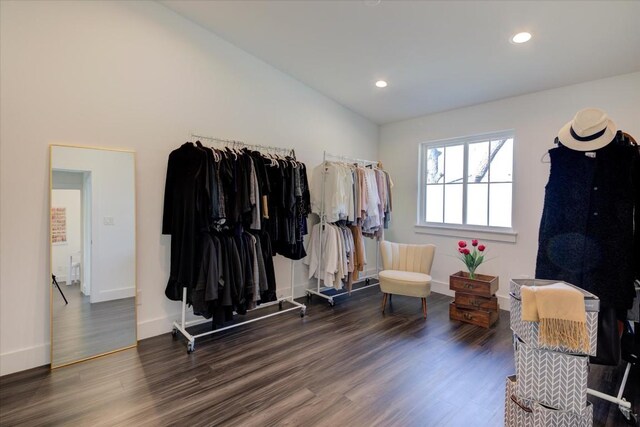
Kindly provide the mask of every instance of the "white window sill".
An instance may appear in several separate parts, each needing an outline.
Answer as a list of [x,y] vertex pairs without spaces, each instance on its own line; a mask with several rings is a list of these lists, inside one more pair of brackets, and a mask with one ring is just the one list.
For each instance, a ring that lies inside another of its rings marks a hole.
[[516,243],[517,239],[517,232],[511,229],[502,229],[485,227],[481,227],[446,225],[429,225],[415,224],[414,229],[415,233],[443,236],[466,238],[473,238],[477,239],[510,243]]

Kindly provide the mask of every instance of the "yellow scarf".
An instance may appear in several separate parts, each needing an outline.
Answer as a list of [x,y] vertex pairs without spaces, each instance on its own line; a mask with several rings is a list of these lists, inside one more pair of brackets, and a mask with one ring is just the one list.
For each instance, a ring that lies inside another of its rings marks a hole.
[[579,290],[561,283],[556,283],[551,285],[539,286],[521,286],[522,306],[522,321],[540,322],[539,335],[540,342],[549,346],[563,346],[573,350],[588,353],[589,349],[589,338],[586,325],[586,315],[583,295]]

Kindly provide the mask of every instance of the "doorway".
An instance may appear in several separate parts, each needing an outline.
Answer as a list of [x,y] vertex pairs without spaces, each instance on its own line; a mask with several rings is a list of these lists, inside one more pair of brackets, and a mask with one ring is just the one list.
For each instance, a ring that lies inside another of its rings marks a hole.
[[64,289],[70,292],[79,292],[85,297],[91,297],[91,196],[91,174],[87,172],[52,170],[52,179],[51,207],[52,245],[52,272]]

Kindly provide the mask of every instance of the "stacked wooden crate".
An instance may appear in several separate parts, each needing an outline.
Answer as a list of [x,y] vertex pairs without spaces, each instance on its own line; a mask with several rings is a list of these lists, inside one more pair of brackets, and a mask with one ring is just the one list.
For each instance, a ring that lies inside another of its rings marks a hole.
[[498,304],[495,295],[499,286],[499,281],[498,277],[479,274],[475,275],[474,279],[469,278],[468,274],[461,271],[450,276],[450,289],[455,291],[455,300],[450,305],[449,311],[450,315],[450,319],[469,323],[486,328],[491,327],[498,319]]

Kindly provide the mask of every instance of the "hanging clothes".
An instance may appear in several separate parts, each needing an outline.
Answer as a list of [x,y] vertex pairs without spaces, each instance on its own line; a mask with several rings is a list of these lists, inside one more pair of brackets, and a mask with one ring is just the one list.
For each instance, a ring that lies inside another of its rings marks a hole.
[[309,241],[307,258],[303,261],[309,266],[309,278],[321,279],[328,286],[340,289],[346,286],[349,291],[354,280],[358,280],[366,264],[366,256],[363,236],[382,238],[383,228],[388,227],[392,210],[391,195],[392,183],[388,173],[379,167],[364,167],[358,164],[327,161],[313,169],[311,199],[311,209],[320,216],[324,214],[325,221],[313,227]]
[[630,308],[635,295],[633,283],[638,268],[638,234],[640,230],[640,156],[636,147],[619,143],[617,139],[602,148],[587,153],[570,149],[562,145],[549,151],[551,162],[551,171],[545,194],[544,206],[539,233],[539,243],[536,267],[536,277],[543,279],[564,280],[591,292],[599,297],[602,307],[624,310]]
[[199,141],[195,144],[187,142],[169,155],[165,191],[162,234],[171,235],[171,270],[165,293],[170,300],[182,300],[182,288],[187,288],[187,303],[193,306],[195,314],[228,320],[233,311],[242,314],[261,303],[277,300],[273,258],[277,253],[294,260],[307,256],[302,241],[307,232],[307,217],[310,211],[310,197],[305,165],[295,159],[270,156],[246,149],[238,150],[228,148],[221,150],[204,147]]
[[210,209],[209,174],[207,152],[191,143],[186,143],[169,155],[165,188],[162,234],[171,235],[171,258],[169,279],[165,291],[166,296],[172,300],[182,300],[182,288],[186,287],[191,290],[198,275],[200,258],[197,235],[208,226]]
[[338,234],[336,229],[328,224],[323,231],[321,224],[316,224],[312,229],[307,249],[308,255],[302,262],[309,266],[309,279],[314,278],[319,278],[328,286],[334,286],[336,282],[340,261]]
[[305,165],[292,159],[281,159],[265,158],[266,171],[270,185],[271,193],[267,203],[268,217],[263,217],[262,226],[271,234],[273,254],[278,254],[293,260],[300,260],[306,256],[303,240],[307,232],[307,217],[310,211],[310,195]]
[[313,197],[311,203],[311,207],[314,212],[319,213],[324,205],[324,211],[328,222],[334,222],[342,220],[346,220],[352,222],[356,220],[356,214],[354,193],[353,189],[354,185],[354,175],[350,166],[345,164],[325,162],[325,164],[317,166],[313,172],[313,179],[314,187],[312,193]]
[[392,183],[387,172],[378,168],[369,168],[347,163],[327,161],[313,169],[313,188],[311,192],[311,208],[313,212],[319,214],[323,212],[328,223],[343,221],[360,224],[365,232],[373,234],[386,224],[388,228],[392,208],[391,199],[391,189]]
[[366,264],[366,254],[365,245],[363,237],[361,228],[355,225],[351,225],[349,228],[351,230],[354,242],[354,254],[353,261],[354,265],[353,276],[353,280],[359,280],[359,273],[364,271],[364,267]]

